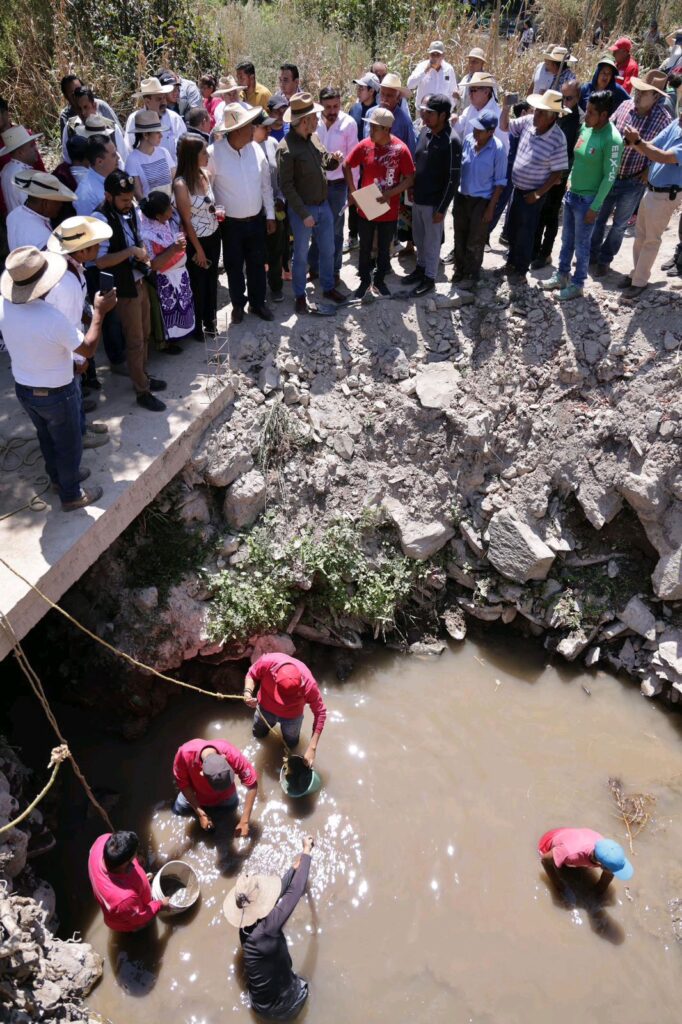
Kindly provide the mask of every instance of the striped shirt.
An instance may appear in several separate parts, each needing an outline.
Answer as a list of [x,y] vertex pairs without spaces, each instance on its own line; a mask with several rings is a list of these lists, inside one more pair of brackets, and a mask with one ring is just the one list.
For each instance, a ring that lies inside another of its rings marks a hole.
[[520,138],[512,172],[512,182],[515,188],[524,191],[532,190],[541,187],[552,173],[558,171],[567,170],[569,166],[566,138],[556,121],[549,130],[542,134],[538,134],[533,124],[533,115],[526,115],[510,123],[509,128],[510,135]]
[[[649,141],[670,124],[672,117],[662,102],[656,102],[652,109],[644,117],[637,115],[634,106],[634,99],[622,103],[610,118],[611,122],[624,138],[624,128],[634,128],[645,141]],[[626,179],[634,177],[644,171],[649,162],[646,156],[636,147],[626,144],[621,155],[620,165],[617,175],[618,179]]]

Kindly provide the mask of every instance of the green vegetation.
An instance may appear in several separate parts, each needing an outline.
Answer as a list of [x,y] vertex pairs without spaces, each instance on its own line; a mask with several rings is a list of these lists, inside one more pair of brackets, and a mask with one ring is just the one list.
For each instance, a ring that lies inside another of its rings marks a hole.
[[194,571],[200,566],[206,552],[206,547],[196,532],[189,532],[174,511],[162,511],[157,501],[146,507],[119,539],[125,567],[125,586],[132,588],[158,587],[160,604],[165,603],[170,589],[182,579],[185,574]]
[[248,556],[236,566],[212,578],[213,598],[212,631],[214,638],[227,642],[245,639],[259,632],[282,628],[303,600],[311,611],[334,618],[359,618],[371,624],[377,634],[384,634],[395,628],[397,614],[405,608],[413,588],[426,574],[427,566],[406,558],[397,550],[394,536],[369,513],[357,520],[339,518],[317,535],[312,528],[282,544],[277,541],[274,516],[267,514],[261,524],[253,529],[247,539]]

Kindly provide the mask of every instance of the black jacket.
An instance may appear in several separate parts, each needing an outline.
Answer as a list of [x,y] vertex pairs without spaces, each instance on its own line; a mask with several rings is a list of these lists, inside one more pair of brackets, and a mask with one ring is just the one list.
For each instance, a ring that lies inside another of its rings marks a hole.
[[[135,298],[137,294],[137,288],[133,273],[133,265],[132,260],[128,259],[110,268],[110,272],[113,274],[118,298]],[[106,201],[100,208],[113,232],[109,244],[109,253],[116,253],[128,248],[129,244],[124,231],[120,214]],[[138,229],[137,214],[134,207],[130,222],[136,245],[143,248]]]
[[413,190],[414,202],[419,205],[433,206],[438,213],[445,213],[459,185],[462,149],[458,138],[451,134],[450,128],[448,124],[440,135],[435,135],[426,127],[421,130],[417,143],[415,154],[416,175]]

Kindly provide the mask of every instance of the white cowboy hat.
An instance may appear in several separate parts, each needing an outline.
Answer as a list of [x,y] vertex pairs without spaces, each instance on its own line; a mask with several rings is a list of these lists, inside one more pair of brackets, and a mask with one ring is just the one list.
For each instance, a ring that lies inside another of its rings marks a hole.
[[7,128],[1,135],[3,147],[0,151],[0,156],[4,156],[16,150],[27,143],[38,139],[42,137],[42,133],[31,135],[22,125]]
[[470,90],[472,86],[477,86],[489,88],[493,90],[497,89],[497,82],[488,72],[482,71],[477,71],[472,74],[470,79],[466,84],[468,89]]
[[238,928],[249,927],[268,915],[275,905],[281,894],[281,880],[277,875],[254,874],[243,872],[238,876],[235,885],[226,896],[223,906],[223,912],[229,923]]
[[220,77],[218,83],[218,88],[215,89],[213,95],[223,95],[235,91],[240,92],[242,87],[237,83],[233,76],[229,75],[224,77]]
[[227,134],[240,128],[253,123],[258,118],[262,108],[259,106],[246,109],[239,103],[228,103],[225,107],[223,115],[223,123],[219,131]]
[[283,121],[294,125],[304,117],[314,113],[318,114],[323,111],[323,107],[315,103],[310,93],[297,93],[292,96],[290,100],[290,104],[283,116]]
[[536,109],[545,110],[557,114],[560,118],[571,112],[562,106],[563,97],[561,93],[554,90],[547,90],[542,94],[532,94],[526,97],[528,104]]
[[157,77],[150,77],[142,80],[140,86],[139,91],[132,95],[139,97],[167,94],[173,91],[177,84],[171,83],[163,86]]
[[79,123],[75,124],[75,134],[88,138],[96,134],[111,136],[115,134],[115,126],[113,122],[97,113],[87,117],[84,123],[78,118]]
[[54,287],[66,272],[67,266],[65,258],[58,254],[40,251],[34,246],[23,246],[15,249],[7,256],[4,272],[0,278],[0,293],[4,299],[16,304],[22,304],[42,297]]
[[77,252],[104,241],[111,237],[112,229],[109,225],[95,217],[85,216],[75,216],[64,220],[52,233],[47,242],[47,251],[66,255]]
[[405,98],[411,96],[411,89],[402,86],[402,82],[399,76],[393,73],[387,73],[380,82],[380,87],[398,90]]
[[57,201],[72,202],[76,201],[77,195],[65,185],[55,175],[32,169],[25,171],[17,171],[13,177],[13,183],[19,191],[31,197],[48,199]]
[[682,28],[677,28],[665,37],[667,45],[670,47],[674,46],[677,36],[682,35]]
[[570,64],[577,63],[577,59],[571,55],[566,47],[558,46],[551,46],[547,51],[542,53],[542,57],[546,60],[549,60],[558,63]]

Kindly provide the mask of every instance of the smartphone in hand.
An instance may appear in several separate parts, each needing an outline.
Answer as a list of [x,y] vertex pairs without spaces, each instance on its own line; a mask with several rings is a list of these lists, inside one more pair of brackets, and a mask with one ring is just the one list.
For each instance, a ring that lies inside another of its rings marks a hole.
[[515,92],[505,94],[504,101],[505,106],[512,106],[518,102],[519,98],[519,94]]
[[111,291],[115,286],[115,281],[114,276],[111,272],[101,271],[100,274],[99,289],[102,294],[105,294]]

